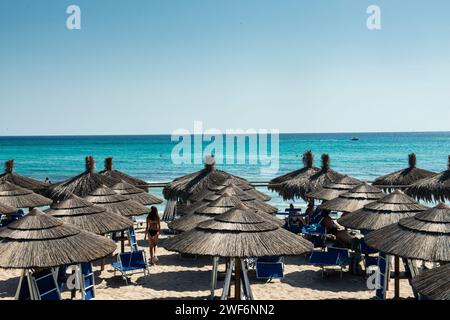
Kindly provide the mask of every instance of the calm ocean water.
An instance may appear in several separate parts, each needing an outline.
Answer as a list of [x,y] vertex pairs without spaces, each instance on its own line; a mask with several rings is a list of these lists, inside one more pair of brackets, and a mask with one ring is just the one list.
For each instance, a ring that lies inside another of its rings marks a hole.
[[[93,155],[97,161],[97,169],[102,170],[104,157],[113,156],[115,168],[150,182],[169,181],[179,176],[201,169],[203,165],[174,165],[171,160],[171,151],[176,142],[172,142],[169,135],[154,135],[150,136],[108,136],[46,137],[0,137],[0,161],[15,159],[17,173],[43,180],[47,177],[53,182],[65,179],[81,172],[84,168],[84,156]],[[447,157],[450,153],[450,132],[441,133],[381,133],[335,134],[280,134],[279,151],[280,155],[278,176],[301,167],[301,154],[308,149],[312,149],[316,157],[316,165],[320,166],[320,154],[330,153],[332,169],[361,179],[372,180],[377,176],[407,167],[407,153],[416,152],[419,167],[435,171],[444,171],[447,166]],[[225,170],[253,181],[266,181],[273,178],[275,174],[262,174],[258,165],[248,165],[226,164],[218,166]],[[273,197],[272,203],[282,207],[287,205],[275,194],[270,193]],[[155,189],[151,191],[161,197],[161,189]],[[360,141],[349,141],[353,136],[357,136]]]

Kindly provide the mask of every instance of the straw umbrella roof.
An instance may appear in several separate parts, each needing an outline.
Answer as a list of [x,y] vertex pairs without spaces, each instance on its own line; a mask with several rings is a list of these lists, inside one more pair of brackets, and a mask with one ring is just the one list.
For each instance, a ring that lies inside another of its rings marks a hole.
[[171,229],[184,232],[192,229],[201,222],[211,218],[211,217],[219,215],[224,213],[237,206],[245,205],[248,208],[257,214],[261,215],[266,219],[273,223],[282,224],[282,221],[265,211],[259,210],[251,203],[241,201],[238,196],[227,192],[220,195],[214,200],[210,202],[206,202],[199,206],[192,212],[192,211],[184,216],[168,224]]
[[306,196],[309,198],[327,201],[336,198],[340,195],[347,192],[356,187],[362,183],[362,181],[352,177],[345,175],[334,183],[330,183],[315,191],[307,193]]
[[59,203],[52,205],[50,209],[46,210],[45,213],[61,220],[65,223],[69,223],[82,230],[101,235],[112,232],[121,231],[130,227],[134,224],[130,219],[116,213],[110,212],[99,206],[94,205],[88,201],[72,194],[69,198]]
[[158,204],[162,203],[162,200],[155,196],[150,194],[147,192],[124,181],[121,181],[110,188],[117,193],[127,197],[134,201],[144,205],[151,205]]
[[10,224],[6,227],[0,230],[0,267],[5,268],[30,269],[35,268],[46,268],[64,265],[70,265],[93,261],[107,256],[115,251],[116,247],[115,243],[105,237],[88,232],[80,230],[73,226],[44,213],[34,208],[28,215]]
[[105,168],[104,170],[99,172],[100,175],[103,175],[120,181],[122,180],[130,184],[146,191],[148,191],[148,188],[146,187],[147,183],[146,181],[136,178],[125,173],[117,170],[113,169],[113,158],[111,157],[107,157],[109,158],[105,158],[105,163],[104,161]]
[[293,233],[281,228],[278,224],[268,221],[261,215],[256,213],[251,209],[241,204],[221,215],[219,215],[210,220],[200,223],[196,228],[163,241],[162,246],[168,250],[189,254],[211,256],[241,258],[250,257],[301,255],[313,249],[312,243]]
[[4,182],[0,182],[0,203],[11,207],[18,208],[27,208],[44,206],[52,204],[52,200],[45,197],[41,195],[37,194],[30,190],[25,189],[6,181],[2,181]]
[[436,202],[441,201],[450,200],[450,154],[448,160],[448,166],[447,170],[435,175],[418,181],[412,184],[405,192],[410,195],[420,200],[424,200],[430,202],[434,201]]
[[256,199],[266,202],[271,200],[271,196],[268,195],[262,192],[255,189],[255,187],[245,180],[234,179],[232,178],[226,180],[221,183],[216,185],[212,185],[208,187],[209,190],[218,191],[223,190],[224,187],[232,186],[236,186],[238,187],[247,194],[252,196]]
[[11,206],[4,204],[0,202],[0,215],[3,214],[11,214],[16,212],[17,210],[17,209]]
[[230,174],[224,171],[216,169],[215,165],[215,161],[213,157],[207,157],[205,161],[205,166],[202,170],[177,178],[163,188],[163,194],[166,200],[175,200],[179,199],[186,200],[193,195],[206,190],[208,186],[219,185],[223,182],[228,179],[238,182],[247,182],[244,179]]
[[442,203],[435,207],[419,213],[412,217],[402,219],[399,222],[371,232],[365,237],[368,245],[382,252],[389,254],[407,258],[438,262],[450,262],[450,207]]
[[109,212],[120,214],[127,217],[137,216],[150,213],[150,209],[139,203],[128,198],[128,197],[118,194],[109,188],[103,185],[102,185],[90,193],[84,198],[88,201],[105,209]]
[[235,179],[226,179],[218,184],[206,186],[208,187],[203,190],[192,195],[187,199],[192,202],[202,201],[206,197],[212,195],[210,194],[215,194],[222,190],[223,190],[227,187],[237,187],[242,191],[240,192],[245,192],[246,196],[262,201],[268,201],[272,198],[270,196],[264,193],[257,190],[251,185],[247,182],[243,180]]
[[59,183],[54,184],[50,186],[47,192],[48,196],[55,200],[63,200],[73,194],[74,194],[80,197],[84,197],[94,190],[102,185],[105,185],[111,187],[121,181],[105,175],[101,175],[95,172],[95,162],[92,156],[85,157],[86,170],[82,173],[74,177]]
[[420,294],[425,296],[429,299],[434,300],[450,300],[450,264],[447,264],[424,272],[419,275],[412,280],[412,285]]
[[416,159],[416,154],[412,153],[408,155],[408,159],[409,167],[380,177],[376,179],[373,183],[373,185],[390,191],[392,189],[391,186],[408,186],[415,182],[428,177],[434,176],[437,173],[421,169],[416,167],[417,160]]
[[339,224],[347,228],[372,231],[398,222],[400,219],[412,216],[427,209],[428,208],[420,204],[410,197],[406,195],[400,190],[397,190],[390,194],[389,194],[378,200],[365,205],[362,209],[349,213],[338,220]]
[[208,215],[196,214],[191,213],[191,214],[186,215],[179,218],[169,223],[168,226],[171,229],[178,232],[185,232],[194,229],[199,223],[207,220],[212,219],[213,216]]
[[380,199],[384,196],[383,192],[379,189],[365,182],[349,191],[338,196],[337,198],[327,201],[321,205],[322,210],[323,209],[342,212],[352,212],[358,210],[362,208],[369,203]]
[[304,168],[297,170],[271,180],[268,186],[269,190],[276,191],[282,196],[284,200],[292,200],[296,198],[300,198],[307,200],[307,193],[317,190],[323,186],[330,183],[335,182],[343,176],[330,168],[330,160],[329,155],[325,154],[322,155],[322,166],[319,168],[313,166],[314,157],[311,151],[306,151],[303,157]]
[[20,175],[14,173],[14,160],[9,160],[5,162],[5,172],[0,175],[0,182],[6,181],[14,184],[18,186],[32,191],[38,193],[42,193],[47,189],[49,185],[43,182],[33,179]]

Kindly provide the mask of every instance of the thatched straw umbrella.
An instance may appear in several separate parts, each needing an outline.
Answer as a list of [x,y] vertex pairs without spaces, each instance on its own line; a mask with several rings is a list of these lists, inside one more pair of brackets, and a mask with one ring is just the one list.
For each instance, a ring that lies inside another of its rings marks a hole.
[[419,213],[412,217],[402,219],[399,222],[369,233],[366,237],[367,244],[372,247],[382,252],[406,258],[437,262],[450,262],[450,207],[442,203],[435,207]]
[[21,219],[14,222],[5,227],[0,230],[0,268],[6,268],[23,269],[46,268],[84,263],[94,261],[106,257],[115,251],[116,247],[113,241],[101,236],[88,232],[80,230],[73,226],[44,213],[34,208],[30,213]]
[[336,198],[340,195],[347,192],[361,184],[362,184],[362,181],[352,177],[346,175],[334,183],[330,183],[315,191],[307,193],[306,195],[308,198],[326,201]]
[[[254,193],[247,191],[245,191],[233,184],[229,184],[229,185],[222,189],[217,191],[216,195],[221,195],[227,193],[233,195],[237,197],[247,206],[254,209],[271,214],[275,213],[279,210],[277,208],[264,202],[264,201],[258,199]],[[214,199],[214,195],[206,196],[205,199]]]
[[448,166],[447,170],[435,175],[418,181],[412,184],[405,192],[419,200],[424,200],[428,202],[436,201],[434,202],[450,200],[450,154],[448,157]]
[[442,203],[435,207],[416,214],[415,216],[402,219],[397,223],[387,226],[375,231],[370,232],[366,237],[366,242],[369,246],[387,254],[395,255],[395,273],[396,277],[395,290],[395,297],[399,297],[399,257],[436,262],[450,262],[450,208]]
[[238,197],[242,201],[248,206],[256,209],[257,210],[271,214],[275,213],[279,210],[277,208],[268,204],[263,201],[258,199],[254,193],[247,191],[243,190],[232,182],[225,185],[218,189],[214,186],[203,192],[199,195],[195,196],[195,201],[193,204],[186,206],[180,206],[177,212],[181,215],[189,214],[217,199],[223,194],[226,193]]
[[413,279],[412,284],[415,289],[423,296],[424,296],[428,299],[435,300],[450,300],[450,263],[442,266],[429,270],[419,275]]
[[373,183],[373,185],[386,190],[389,191],[396,187],[401,187],[405,188],[410,185],[419,180],[430,177],[435,175],[436,173],[422,169],[416,167],[416,154],[412,153],[408,155],[408,159],[409,167],[380,177],[376,179]]
[[237,197],[227,193],[224,194],[220,195],[213,194],[214,198],[203,202],[199,202],[195,203],[188,208],[185,215],[180,218],[169,223],[168,227],[178,232],[184,232],[190,230],[194,228],[201,222],[209,219],[217,215],[222,214],[236,206],[243,203]]
[[49,185],[44,182],[40,181],[20,175],[14,173],[14,160],[9,160],[5,162],[5,172],[0,175],[0,182],[6,181],[16,185],[23,188],[30,190],[34,192],[42,194],[47,189]]
[[4,204],[3,205],[0,201],[0,217],[2,213],[3,214],[7,214],[6,215],[15,213],[17,210],[17,209],[11,206]]
[[[187,254],[229,258],[231,260],[226,279],[230,278],[234,263],[235,269],[235,298],[240,299],[241,289],[240,275],[242,266],[240,258],[297,255],[301,255],[312,250],[312,244],[301,237],[281,228],[278,224],[269,221],[262,215],[256,213],[251,209],[240,203],[232,209],[207,221],[200,223],[196,228],[166,240],[162,246],[168,250]],[[213,289],[215,284],[216,260],[213,270]],[[226,296],[228,289],[226,284],[222,297]],[[246,283],[246,273],[244,267],[244,281]],[[248,283],[246,289],[250,291]]]
[[[98,188],[91,192],[84,198],[93,204],[101,207],[105,209],[109,212],[112,212],[126,217],[130,217],[137,216],[150,213],[150,208],[146,207],[141,204],[115,192],[109,188],[101,184]],[[125,231],[121,231],[121,251],[124,252],[125,251],[124,242],[126,240],[124,232]]]
[[235,179],[227,179],[216,185],[210,185],[205,189],[190,196],[187,199],[189,203],[196,203],[194,202],[204,201],[206,197],[219,193],[219,191],[223,191],[226,187],[238,187],[241,193],[245,193],[246,197],[252,197],[252,199],[262,202],[270,201],[271,197],[257,190],[246,181],[242,181]]
[[230,179],[237,182],[246,182],[246,180],[215,168],[215,161],[213,157],[206,157],[204,169],[178,178],[173,181],[164,187],[163,192],[165,199],[170,200],[179,200],[186,201],[189,197],[202,191],[207,190],[208,186],[219,185],[226,180]]
[[210,202],[206,202],[194,211],[168,224],[169,228],[179,232],[184,232],[195,228],[199,223],[212,218],[213,217],[224,213],[237,206],[245,205],[248,208],[257,214],[261,215],[266,219],[273,223],[282,224],[282,221],[264,211],[258,210],[257,208],[250,206],[250,203],[241,201],[239,197],[225,191],[224,193],[215,197],[215,199]]
[[141,204],[115,192],[109,188],[104,185],[102,185],[96,189],[88,194],[85,199],[95,205],[102,207],[108,211],[128,217],[137,216],[150,213],[150,209]]
[[93,157],[89,156],[85,158],[86,171],[74,177],[62,182],[51,185],[46,194],[50,197],[55,200],[61,201],[73,194],[74,194],[80,197],[84,197],[94,190],[103,185],[111,187],[121,181],[105,175],[101,175],[95,172],[95,162]]
[[148,191],[147,182],[129,175],[123,172],[113,169],[113,158],[111,157],[107,157],[109,158],[105,158],[105,163],[104,161],[105,168],[104,170],[99,172],[100,175],[103,175],[120,181],[122,180],[130,184],[146,191]]
[[[262,192],[257,190],[248,182],[244,180],[234,179],[228,179],[219,184],[209,186],[206,191],[210,190],[213,191],[219,191],[224,189],[224,187],[231,186],[236,186],[246,193],[247,195],[251,196],[255,199],[257,200],[266,202],[271,200],[271,196],[268,195]],[[195,195],[193,195],[193,197],[188,198],[191,200],[193,199]]]
[[349,213],[337,220],[339,224],[345,227],[358,230],[373,231],[392,224],[397,223],[400,219],[412,216],[427,209],[428,208],[420,204],[413,199],[406,195],[401,190],[397,190],[390,194],[389,194],[378,200],[365,205],[363,208]]
[[330,183],[338,181],[342,176],[341,174],[331,169],[330,168],[330,160],[329,155],[325,154],[322,155],[322,168],[313,167],[314,158],[311,150],[304,153],[303,158],[304,168],[297,170],[271,180],[268,186],[269,190],[276,191],[282,196],[284,200],[292,200],[297,198],[301,198],[307,200],[306,194],[319,189],[323,186]]
[[115,192],[131,199],[132,200],[144,205],[151,205],[158,204],[162,203],[162,200],[155,196],[150,194],[147,192],[124,181],[121,181],[110,188]]
[[30,190],[25,189],[6,181],[2,181],[4,182],[0,182],[0,203],[11,207],[18,208],[31,208],[50,205],[53,201],[41,195],[37,194]]
[[75,195],[71,195],[70,197],[60,203],[54,204],[45,213],[61,220],[65,223],[69,223],[82,230],[101,235],[113,232],[120,231],[130,228],[133,224],[133,221],[123,216],[112,212],[108,212],[107,210]]
[[358,210],[362,208],[369,203],[380,199],[384,196],[383,192],[379,189],[365,182],[360,185],[352,189],[348,192],[344,193],[340,195],[336,198],[325,202],[321,205],[321,208],[326,210],[337,211],[346,213],[351,212]]

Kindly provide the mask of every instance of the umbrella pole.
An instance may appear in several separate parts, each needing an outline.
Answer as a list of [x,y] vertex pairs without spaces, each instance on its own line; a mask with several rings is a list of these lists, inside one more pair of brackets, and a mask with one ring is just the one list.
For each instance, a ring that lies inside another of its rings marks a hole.
[[217,278],[218,264],[219,257],[213,257],[213,268],[212,272],[211,291],[211,300],[214,300],[215,296],[215,290],[217,282]]
[[124,232],[122,229],[121,234],[121,252],[124,253],[125,251],[125,245],[124,238],[125,234],[124,236]]
[[237,300],[241,300],[241,282],[240,278],[241,268],[241,263],[240,258],[236,258],[235,261],[235,299]]
[[228,299],[230,289],[232,272],[233,266],[233,261],[230,257],[230,260],[229,267],[228,267],[224,281],[224,286],[221,298],[221,300],[227,300],[227,297]]
[[394,274],[395,278],[394,299],[399,299],[400,297],[400,260],[399,256],[395,256],[394,259]]

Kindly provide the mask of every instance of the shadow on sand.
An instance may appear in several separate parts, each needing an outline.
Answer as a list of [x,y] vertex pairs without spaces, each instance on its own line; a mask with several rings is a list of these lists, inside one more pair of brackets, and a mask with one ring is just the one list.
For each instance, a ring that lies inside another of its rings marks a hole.
[[339,292],[350,292],[367,291],[366,278],[363,276],[356,276],[352,275],[347,272],[344,272],[341,280],[340,272],[337,270],[327,270],[322,278],[322,270],[307,270],[292,272],[286,275],[285,278],[280,280],[280,281],[293,287],[301,288],[324,291]]

